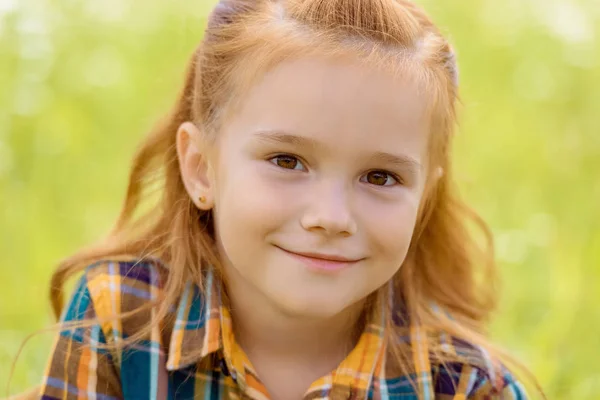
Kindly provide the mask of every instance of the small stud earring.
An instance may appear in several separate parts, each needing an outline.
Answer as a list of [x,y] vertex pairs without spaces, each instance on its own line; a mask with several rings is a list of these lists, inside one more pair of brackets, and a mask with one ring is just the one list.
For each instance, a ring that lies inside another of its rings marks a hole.
[[200,196],[198,200],[202,203],[205,203],[206,201],[206,197],[204,196]]

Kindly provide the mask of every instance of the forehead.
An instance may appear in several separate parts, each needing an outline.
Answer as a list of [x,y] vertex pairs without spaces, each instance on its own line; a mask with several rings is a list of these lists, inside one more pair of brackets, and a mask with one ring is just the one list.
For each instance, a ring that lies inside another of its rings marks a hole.
[[236,111],[229,116],[235,131],[241,130],[250,131],[254,130],[275,129],[289,131],[323,140],[336,140],[368,147],[380,147],[375,150],[394,150],[422,154],[428,131],[427,104],[418,86],[407,77],[371,67],[360,62],[346,59],[329,59],[309,57],[282,62],[261,76],[239,100]]

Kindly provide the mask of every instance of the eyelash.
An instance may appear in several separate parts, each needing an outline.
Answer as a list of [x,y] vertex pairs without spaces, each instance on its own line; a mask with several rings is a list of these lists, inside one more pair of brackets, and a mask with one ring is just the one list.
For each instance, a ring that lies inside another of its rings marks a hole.
[[[306,170],[304,163],[299,157],[289,154],[278,154],[268,159],[269,162],[280,168],[284,169],[293,170],[298,170],[295,168],[297,164],[298,165],[302,166],[302,170]],[[380,173],[386,175],[395,182],[390,185],[386,184],[382,185],[371,184],[371,185],[383,187],[388,186],[394,186],[397,184],[402,184],[402,179],[398,175],[385,170],[372,170],[361,176],[360,182],[364,182],[369,184],[369,182],[362,179],[367,177],[370,173]],[[277,159],[281,158],[286,158],[296,162],[293,168],[287,168],[282,166],[277,163]],[[385,182],[387,183],[387,178]]]
[[[363,181],[363,177],[367,177],[369,173],[380,173],[386,175],[393,180],[393,183],[389,185],[388,184],[380,185],[372,184],[372,185],[381,187],[394,186],[398,184],[402,184],[402,180],[395,174],[385,170],[373,170],[369,171],[361,177],[361,182],[370,183],[368,182]],[[387,178],[386,181],[387,183]]]
[[289,168],[283,167],[273,160],[276,160],[282,158],[292,159],[292,160],[297,162],[297,163],[303,167],[302,170],[306,170],[306,166],[305,168],[303,161],[298,157],[290,154],[278,154],[268,159],[268,161],[272,163],[276,166],[283,169],[296,170],[296,168]]

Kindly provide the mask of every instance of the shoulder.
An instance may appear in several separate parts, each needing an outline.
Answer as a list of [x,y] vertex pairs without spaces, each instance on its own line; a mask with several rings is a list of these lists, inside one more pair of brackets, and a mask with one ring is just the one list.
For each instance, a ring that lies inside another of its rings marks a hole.
[[438,362],[432,363],[432,372],[436,395],[443,396],[463,396],[462,398],[475,400],[482,399],[525,400],[527,396],[523,386],[502,362],[493,358],[483,349],[473,344],[461,340],[453,339],[451,345],[445,347],[446,351],[451,352],[454,359],[458,359],[462,361],[444,362]]
[[148,298],[152,297],[151,293],[153,289],[161,289],[166,276],[167,270],[160,260],[156,259],[147,259],[125,258],[98,260],[85,268],[83,279],[84,279],[91,293],[101,293],[106,292],[128,294],[143,298]]
[[157,259],[137,259],[133,257],[115,258],[98,260],[85,267],[82,275],[78,281],[70,301],[63,314],[63,321],[70,321],[87,318],[94,318],[103,319],[138,309],[159,296],[166,280],[167,268]]
[[[151,334],[146,329],[154,316],[151,307],[142,307],[151,304],[151,300],[159,296],[167,269],[157,260],[141,260],[128,257],[116,259],[100,260],[86,266],[61,317],[60,330],[48,362],[41,391],[45,398],[71,398],[78,393],[94,397],[115,399],[127,397],[133,387],[136,392],[148,386],[142,376],[153,376],[149,371],[156,368],[154,355],[161,345],[160,328],[157,323]],[[128,346],[135,342],[135,347]]]

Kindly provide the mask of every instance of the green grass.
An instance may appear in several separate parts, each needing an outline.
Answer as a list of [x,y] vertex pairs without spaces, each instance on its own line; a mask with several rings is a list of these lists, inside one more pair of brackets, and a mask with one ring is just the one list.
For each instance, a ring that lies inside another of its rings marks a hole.
[[[456,2],[422,1],[455,45],[461,70],[462,120],[456,148],[456,164],[464,194],[494,230],[504,283],[503,300],[493,327],[493,336],[533,370],[551,399],[600,399],[600,210],[600,125],[598,118],[600,99],[600,8],[593,1],[475,0]],[[0,1],[0,384],[2,389],[21,340],[51,323],[47,294],[48,279],[57,261],[107,231],[122,201],[130,158],[137,143],[174,100],[188,58],[201,36],[210,2],[154,1],[113,0],[106,2],[78,2],[66,0]],[[12,380],[13,393],[39,383],[53,335],[38,335],[25,347]]]

